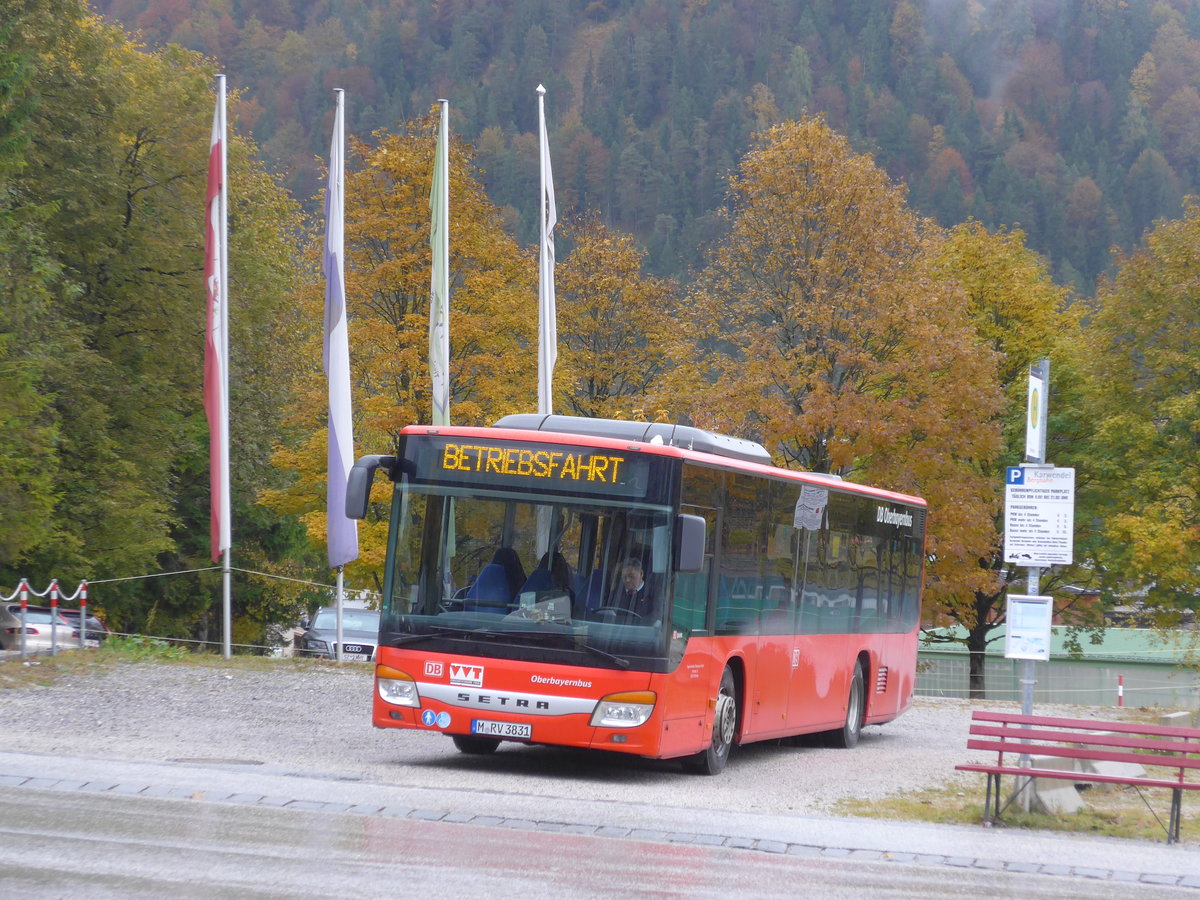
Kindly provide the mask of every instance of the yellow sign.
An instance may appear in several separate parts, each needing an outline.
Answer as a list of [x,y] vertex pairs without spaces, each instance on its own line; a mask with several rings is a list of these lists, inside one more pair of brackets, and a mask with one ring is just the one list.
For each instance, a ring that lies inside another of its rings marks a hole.
[[577,452],[527,448],[448,443],[444,446],[441,465],[443,470],[585,482],[617,484],[624,457],[581,451]]

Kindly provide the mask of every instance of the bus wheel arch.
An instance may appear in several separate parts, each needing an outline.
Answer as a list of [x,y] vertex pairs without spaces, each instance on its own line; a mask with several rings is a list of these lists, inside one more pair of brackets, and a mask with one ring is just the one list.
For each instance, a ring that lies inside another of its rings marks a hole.
[[830,733],[831,742],[835,747],[850,749],[857,745],[867,713],[866,673],[869,669],[870,663],[869,656],[865,652],[859,654],[855,661],[847,691],[846,714],[843,726]]
[[684,770],[696,774],[715,775],[724,770],[734,746],[738,743],[741,727],[743,683],[740,666],[732,659],[724,668],[717,694],[710,743],[707,748],[692,756],[682,759]]

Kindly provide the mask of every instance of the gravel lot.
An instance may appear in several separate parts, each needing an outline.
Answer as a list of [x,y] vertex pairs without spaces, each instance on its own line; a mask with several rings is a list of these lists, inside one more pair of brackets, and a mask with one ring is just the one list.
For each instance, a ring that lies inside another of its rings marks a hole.
[[[505,743],[493,757],[461,756],[447,738],[422,732],[374,729],[370,724],[371,674],[368,666],[296,668],[281,664],[278,671],[139,662],[67,675],[51,686],[5,687],[0,673],[0,750],[112,759],[261,765],[305,775],[329,775],[347,780],[618,801],[781,814],[825,814],[842,798],[878,799],[894,793],[957,782],[953,766],[972,757],[965,749],[970,708],[966,701],[918,698],[913,709],[891,724],[866,727],[860,745],[852,751],[769,742],[738,748],[726,772],[715,778],[683,775],[677,763],[642,760],[626,756]],[[1112,717],[1114,709],[1053,707],[1053,711],[1097,718]],[[998,702],[989,708],[1015,708]]]

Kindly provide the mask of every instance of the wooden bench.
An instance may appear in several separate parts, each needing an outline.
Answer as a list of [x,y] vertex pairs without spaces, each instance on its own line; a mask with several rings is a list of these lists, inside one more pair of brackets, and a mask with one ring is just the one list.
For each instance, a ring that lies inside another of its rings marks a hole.
[[[1164,788],[1173,791],[1169,824],[1164,826],[1169,844],[1179,841],[1182,795],[1184,790],[1200,790],[1200,729],[1177,726],[1061,718],[982,711],[973,711],[967,748],[974,750],[993,751],[998,754],[996,764],[957,764],[957,770],[985,773],[988,777],[984,816],[986,823],[998,820],[1001,813],[1031,782],[1019,782],[1013,797],[1001,807],[1001,776],[1010,775],[1020,779],[1056,779],[1084,783],[1128,785],[1140,788]],[[1051,757],[1082,761],[1134,764],[1148,771],[1146,775],[1112,774],[1034,766],[1034,757]]]

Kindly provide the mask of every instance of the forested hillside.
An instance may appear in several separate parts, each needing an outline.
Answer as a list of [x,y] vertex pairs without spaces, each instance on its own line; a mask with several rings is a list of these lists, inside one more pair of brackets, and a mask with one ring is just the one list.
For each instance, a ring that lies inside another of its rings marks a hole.
[[152,47],[174,42],[212,57],[242,92],[237,126],[251,134],[303,204],[312,201],[327,146],[331,88],[347,89],[349,131],[362,137],[424,114],[439,96],[451,99],[453,129],[474,145],[491,199],[503,208],[516,238],[534,240],[536,84],[545,83],[560,212],[599,211],[607,224],[637,236],[655,273],[678,276],[701,263],[703,247],[721,230],[714,212],[724,201],[725,179],[748,147],[752,132],[815,111],[909,189],[912,206],[948,226],[972,217],[989,227],[1020,224],[1032,246],[1048,257],[1057,280],[1089,294],[1110,262],[1109,246],[1131,247],[1155,218],[1179,216],[1181,198],[1200,186],[1200,3],[1187,0],[511,0],[93,0],[94,8],[140,33]]
[[[346,283],[357,451],[386,452],[405,425],[426,420],[432,403],[427,354],[434,97],[451,97],[455,129],[449,146],[452,308],[450,401],[455,424],[483,424],[534,406],[537,384],[535,85],[546,83],[560,216],[554,409],[595,416],[682,421],[763,442],[778,462],[926,496],[931,506],[925,621],[963,624],[976,659],[1003,619],[1005,589],[1025,578],[1001,556],[1002,468],[1023,459],[1027,365],[1051,359],[1050,458],[1077,471],[1076,565],[1054,568],[1041,581],[1064,621],[1096,624],[1101,608],[1080,603],[1082,584],[1109,602],[1136,590],[1166,610],[1200,603],[1199,329],[1200,203],[1182,202],[1200,167],[1200,58],[1196,3],[742,3],[420,2],[256,3],[111,6],[162,48],[134,44],[112,20],[87,14],[84,0],[0,0],[0,467],[0,594],[24,579],[92,582],[94,606],[118,629],[205,640],[215,627],[208,530],[208,430],[202,406],[204,311],[203,215],[216,69],[241,88],[230,156],[231,487],[238,580],[233,605],[235,641],[261,645],[276,625],[323,601],[327,386],[321,365],[324,296],[320,169],[328,149],[333,86],[348,89],[353,127],[346,184]],[[349,586],[379,588],[388,502],[365,520]],[[1130,248],[1110,261],[1111,241]]]

